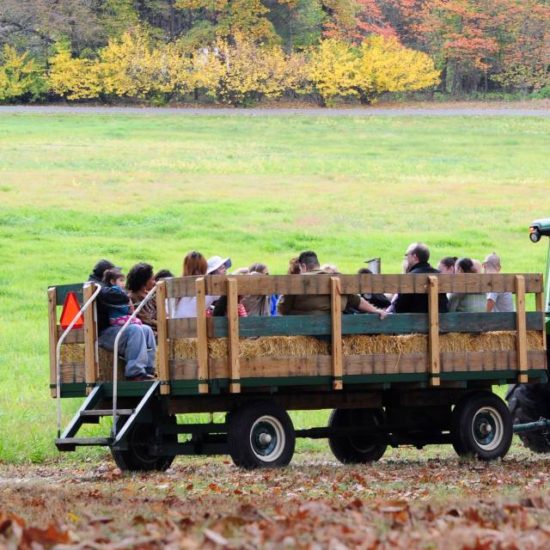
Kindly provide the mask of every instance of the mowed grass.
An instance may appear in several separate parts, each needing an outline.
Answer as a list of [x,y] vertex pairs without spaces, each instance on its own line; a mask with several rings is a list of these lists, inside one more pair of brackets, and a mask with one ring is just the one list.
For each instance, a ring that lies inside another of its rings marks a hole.
[[[58,456],[52,442],[55,436],[55,405],[49,396],[46,290],[49,285],[83,281],[99,258],[108,257],[127,270],[139,260],[180,273],[183,255],[189,250],[231,256],[235,268],[259,261],[267,263],[272,273],[285,273],[288,259],[305,249],[316,249],[322,262],[333,262],[344,272],[355,272],[365,259],[382,256],[384,273],[399,272],[405,246],[418,239],[430,244],[434,261],[447,254],[481,257],[494,250],[501,254],[507,271],[543,271],[546,245],[531,245],[526,234],[531,219],[550,216],[550,120],[542,118],[486,117],[413,118],[355,117],[229,117],[13,114],[0,118],[0,461],[40,461]],[[326,412],[296,415],[300,426],[326,421]],[[64,402],[65,422],[79,403]],[[80,456],[97,453],[85,449]],[[300,449],[318,448],[306,443]]]

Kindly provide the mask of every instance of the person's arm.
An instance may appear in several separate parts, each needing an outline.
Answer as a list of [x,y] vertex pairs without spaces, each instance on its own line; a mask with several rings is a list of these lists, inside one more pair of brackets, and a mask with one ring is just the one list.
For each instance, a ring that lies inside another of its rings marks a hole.
[[348,296],[347,305],[352,307],[360,311],[371,313],[375,313],[379,315],[382,320],[389,314],[386,311],[375,307],[362,297],[355,295]]
[[495,306],[496,302],[491,298],[487,298],[486,305],[486,312],[492,312]]

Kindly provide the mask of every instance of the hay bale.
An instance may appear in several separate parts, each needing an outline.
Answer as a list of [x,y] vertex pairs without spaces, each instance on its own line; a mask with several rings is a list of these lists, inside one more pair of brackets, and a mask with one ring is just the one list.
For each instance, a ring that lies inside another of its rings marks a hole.
[[[329,344],[316,338],[307,336],[276,336],[240,339],[239,350],[239,358],[246,359],[257,357],[305,357],[330,354]],[[356,335],[343,337],[343,352],[345,356],[380,354],[393,354],[428,353],[428,336],[423,334],[407,334],[405,335]],[[516,333],[512,331],[501,331],[477,334],[471,333],[450,333],[440,335],[440,352],[491,351],[507,351],[516,349]],[[172,359],[196,359],[196,338],[191,338],[172,340],[170,354]],[[228,345],[226,337],[208,340],[209,356],[213,359],[225,358],[228,354]],[[544,349],[541,331],[527,333],[528,350],[540,350]]]

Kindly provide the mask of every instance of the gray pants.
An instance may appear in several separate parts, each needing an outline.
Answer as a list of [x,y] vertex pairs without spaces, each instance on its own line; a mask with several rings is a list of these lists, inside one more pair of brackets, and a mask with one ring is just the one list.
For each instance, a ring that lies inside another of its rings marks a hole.
[[[148,374],[154,374],[155,368],[155,364],[156,344],[153,331],[150,326],[144,325],[130,324],[122,335],[119,341],[118,352],[124,356],[126,362],[125,377],[133,377]],[[115,339],[122,327],[120,326],[111,326],[101,332],[98,340],[99,346],[113,352]]]

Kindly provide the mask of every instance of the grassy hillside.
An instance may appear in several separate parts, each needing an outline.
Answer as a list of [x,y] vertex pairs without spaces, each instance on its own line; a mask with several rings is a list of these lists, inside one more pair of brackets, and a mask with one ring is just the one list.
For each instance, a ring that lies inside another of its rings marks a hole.
[[[183,254],[192,249],[232,257],[235,268],[258,261],[267,262],[272,273],[285,273],[288,259],[304,249],[316,249],[322,262],[333,262],[346,272],[356,271],[368,257],[382,256],[384,273],[399,272],[404,249],[410,241],[423,240],[431,246],[434,261],[447,254],[481,257],[494,250],[502,255],[505,271],[542,271],[546,249],[529,244],[526,229],[531,219],[550,215],[549,119],[472,117],[436,118],[211,117],[59,115],[12,114],[0,118],[0,353],[2,372],[0,399],[0,461],[40,460],[57,454],[52,445],[55,428],[55,406],[48,396],[46,292],[47,285],[83,281],[98,258],[108,257],[126,270],[139,260],[180,273]],[[76,404],[65,403],[67,417]]]

